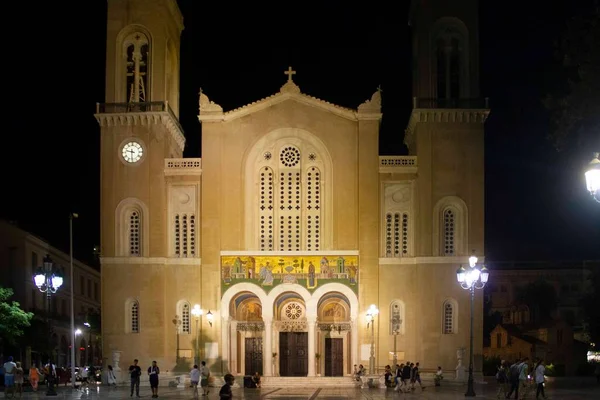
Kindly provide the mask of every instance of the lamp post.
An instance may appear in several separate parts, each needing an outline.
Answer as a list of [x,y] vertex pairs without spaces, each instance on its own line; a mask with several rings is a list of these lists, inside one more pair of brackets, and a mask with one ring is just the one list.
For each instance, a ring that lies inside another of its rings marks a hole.
[[199,321],[203,313],[203,311],[198,304],[195,304],[191,312],[195,319],[196,325],[196,344],[195,361],[195,365],[199,365],[200,352],[199,343]]
[[[89,336],[87,346],[85,351],[86,357],[86,359],[89,364],[89,366],[93,366],[92,348],[92,337],[91,324],[88,322],[84,322],[83,325],[87,327],[89,334]],[[89,353],[88,351],[89,348]]]
[[462,288],[470,291],[470,309],[471,313],[470,318],[470,343],[469,364],[468,387],[464,397],[472,397],[476,396],[474,389],[473,368],[474,356],[473,351],[474,343],[474,305],[475,289],[483,289],[487,282],[489,277],[489,272],[485,266],[481,266],[477,264],[478,258],[474,255],[469,258],[469,268],[465,269],[462,265],[457,271],[457,280]]
[[69,274],[70,278],[69,282],[70,290],[70,314],[71,336],[71,340],[73,344],[71,347],[71,376],[72,386],[75,390],[76,386],[75,373],[75,349],[74,345],[75,341],[75,333],[74,310],[74,278],[73,255],[73,219],[78,217],[78,213],[70,213],[69,217],[69,221],[70,265],[70,270]]
[[594,157],[588,165],[586,169],[585,175],[587,188],[591,195],[594,200],[600,203],[600,158],[599,160],[600,153],[594,153]]
[[[74,330],[73,334],[74,340],[71,347],[74,349],[75,349],[76,344],[77,336],[82,334],[82,330],[78,328]],[[72,378],[74,382],[76,381],[75,376],[76,375],[72,375],[73,378]],[[77,364],[75,363],[77,362],[73,362],[73,365]],[[73,370],[75,368],[74,366]]]
[[375,316],[377,316],[379,312],[376,306],[372,304],[367,311],[366,317],[367,321],[367,330],[371,325],[371,342],[369,364],[369,374],[374,376],[375,372],[375,359],[376,361],[375,352],[375,343],[374,322]]
[[176,329],[176,363],[178,366],[179,362],[179,341],[180,327],[182,323],[181,318],[177,315],[175,315],[175,317],[172,321]]
[[48,329],[49,367],[50,371],[46,396],[56,396],[57,393],[54,387],[54,378],[55,374],[53,361],[52,348],[52,332],[50,320],[50,303],[52,294],[56,293],[63,283],[63,278],[59,271],[53,268],[53,263],[49,255],[46,256],[43,261],[43,266],[38,268],[33,278],[36,286],[42,293],[46,293],[46,314]]

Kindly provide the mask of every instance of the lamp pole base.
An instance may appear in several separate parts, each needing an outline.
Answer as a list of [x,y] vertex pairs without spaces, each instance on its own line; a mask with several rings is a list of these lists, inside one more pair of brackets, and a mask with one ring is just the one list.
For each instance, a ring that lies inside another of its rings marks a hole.
[[473,372],[472,368],[469,368],[468,385],[467,390],[465,394],[465,397],[475,397],[476,395],[475,391],[474,390],[474,385]]

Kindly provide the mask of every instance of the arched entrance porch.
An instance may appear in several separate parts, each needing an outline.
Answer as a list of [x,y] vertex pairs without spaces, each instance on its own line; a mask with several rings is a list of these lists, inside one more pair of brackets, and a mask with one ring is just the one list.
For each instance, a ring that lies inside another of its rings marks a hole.
[[[321,286],[311,294],[306,288],[297,284],[283,284],[270,289],[268,295],[263,288],[253,283],[239,283],[230,287],[223,295],[221,301],[223,356],[230,372],[240,375],[248,375],[252,373],[248,368],[257,369],[261,367],[263,376],[305,376],[328,375],[335,376],[351,374],[353,364],[357,363],[358,349],[358,334],[357,330],[358,300],[356,295],[348,286],[337,283],[329,283]],[[258,362],[262,357],[262,365]]]

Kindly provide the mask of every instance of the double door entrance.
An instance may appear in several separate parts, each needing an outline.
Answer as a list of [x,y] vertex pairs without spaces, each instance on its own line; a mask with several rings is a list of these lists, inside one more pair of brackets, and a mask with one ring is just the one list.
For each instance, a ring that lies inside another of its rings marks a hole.
[[308,376],[308,332],[279,332],[280,366],[280,376]]
[[324,356],[325,364],[325,376],[335,377],[336,376],[343,376],[343,338],[325,338],[325,352]]
[[257,371],[262,377],[263,373],[263,338],[245,338],[245,375],[254,375]]

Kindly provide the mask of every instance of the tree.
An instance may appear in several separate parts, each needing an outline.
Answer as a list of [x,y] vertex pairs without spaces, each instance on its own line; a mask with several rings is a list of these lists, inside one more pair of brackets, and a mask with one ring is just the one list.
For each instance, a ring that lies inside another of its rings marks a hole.
[[558,303],[558,297],[555,288],[543,279],[539,279],[522,286],[518,286],[516,292],[516,298],[518,303],[529,306],[530,320],[533,322],[543,322],[552,318],[552,314],[556,310]]
[[[554,128],[549,136],[558,150],[563,149],[571,138],[575,138],[585,147],[598,143],[597,135],[600,130],[600,2],[596,0],[587,0],[576,3],[581,6],[577,13],[567,21],[565,30],[556,44],[556,55],[560,65],[557,76],[552,78],[564,83],[563,87],[553,91],[546,96],[543,101],[546,108],[551,111]],[[597,142],[587,143],[586,137]]]
[[8,301],[14,294],[13,289],[0,287],[0,342],[4,341],[8,344],[12,345],[17,343],[17,339],[22,336],[24,332],[24,328],[29,327],[33,314],[22,310],[19,303],[14,301],[10,302]]

